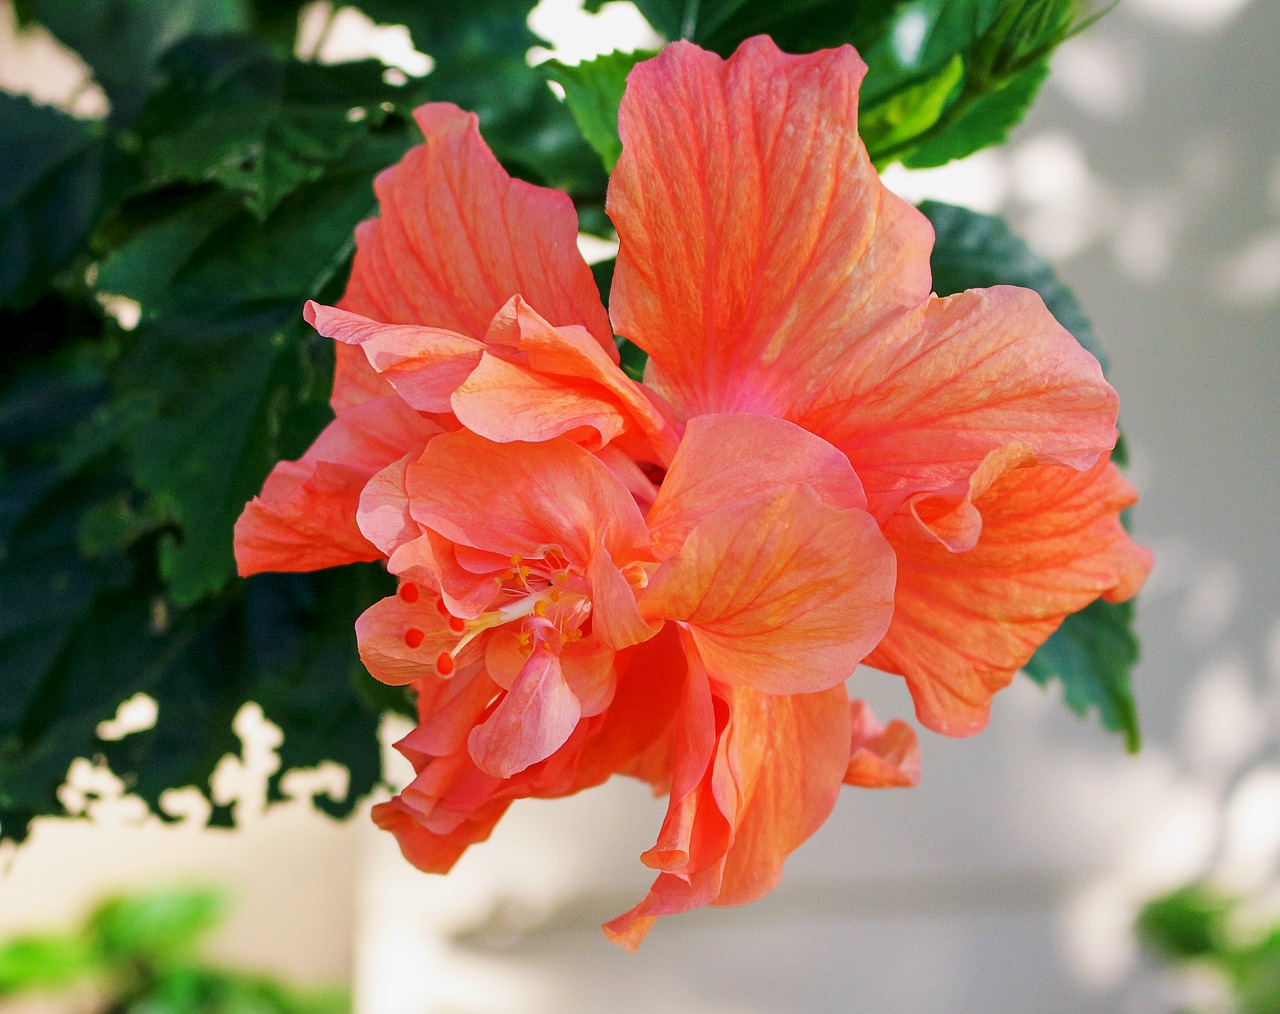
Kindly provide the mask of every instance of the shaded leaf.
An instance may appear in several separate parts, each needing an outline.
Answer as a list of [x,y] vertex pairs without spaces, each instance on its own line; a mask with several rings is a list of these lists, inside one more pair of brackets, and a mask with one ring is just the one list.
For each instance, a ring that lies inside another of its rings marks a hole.
[[106,148],[102,129],[49,108],[35,105],[24,97],[0,93],[0,162],[5,168],[0,177],[0,306],[24,307],[43,294],[50,286],[54,272],[64,267],[82,248],[99,213]]
[[353,144],[384,122],[390,110],[411,108],[420,96],[419,90],[384,84],[382,64],[370,61],[324,67],[277,59],[271,47],[249,36],[187,39],[170,49],[158,64],[165,86],[153,95],[141,114],[137,129],[146,141],[146,159],[153,182],[213,182],[237,194],[260,221],[301,184],[320,179],[328,166],[341,161]]
[[245,28],[247,20],[244,0],[75,0],[26,0],[25,6],[30,16],[83,58],[111,102],[111,121],[122,126],[132,123],[145,102],[159,57],[171,46],[186,36],[219,34]]

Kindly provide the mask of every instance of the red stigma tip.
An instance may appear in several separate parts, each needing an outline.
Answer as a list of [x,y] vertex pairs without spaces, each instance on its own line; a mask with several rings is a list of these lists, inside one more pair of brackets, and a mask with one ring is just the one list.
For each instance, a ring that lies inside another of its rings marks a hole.
[[399,597],[406,603],[414,603],[418,601],[420,593],[417,585],[411,582],[407,582],[399,588]]
[[462,633],[466,628],[466,622],[460,618],[451,616],[448,624],[451,630],[456,633]]
[[415,628],[410,628],[405,632],[404,639],[405,645],[411,649],[416,649],[421,645],[425,638],[425,634],[422,630]]
[[454,670],[454,661],[448,652],[441,652],[436,661],[436,668],[439,673],[446,676],[451,674]]

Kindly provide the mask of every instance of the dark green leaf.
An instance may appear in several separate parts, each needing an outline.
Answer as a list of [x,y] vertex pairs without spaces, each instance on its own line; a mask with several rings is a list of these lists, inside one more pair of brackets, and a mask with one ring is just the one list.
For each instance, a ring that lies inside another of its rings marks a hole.
[[86,61],[111,103],[111,121],[119,125],[131,124],[141,109],[151,85],[157,61],[168,48],[186,36],[210,35],[239,30],[247,25],[244,0],[34,0],[26,0],[29,14]]
[[414,105],[419,92],[383,83],[383,66],[375,61],[323,67],[278,59],[270,48],[251,36],[188,39],[172,48],[159,62],[164,87],[152,96],[138,122],[153,183],[213,182],[236,194],[261,221],[301,184],[318,180],[330,165],[341,161],[354,143],[384,122],[389,111]]
[[114,376],[120,396],[145,400],[151,415],[126,436],[132,470],[139,486],[155,497],[181,530],[162,544],[161,571],[177,604],[185,606],[222,587],[232,574],[231,530],[235,520],[280,455],[279,439],[299,408],[316,427],[325,420],[305,404],[313,396],[316,348],[300,318],[302,304],[337,278],[351,251],[355,224],[375,211],[370,181],[377,170],[403,152],[410,138],[406,129],[360,141],[339,171],[296,191],[262,224],[224,195],[198,196],[169,219],[149,224],[103,266],[98,285],[143,300],[143,320]]
[[621,142],[618,135],[618,113],[628,74],[635,64],[656,54],[646,51],[627,53],[616,51],[573,66],[553,62],[546,65],[548,75],[565,89],[565,101],[585,139],[601,157],[606,171],[612,171],[621,152]]
[[1131,691],[1130,672],[1138,657],[1138,643],[1132,629],[1134,611],[1132,602],[1112,603],[1099,599],[1081,611],[1068,616],[1049,640],[1039,648],[1023,669],[1031,678],[1043,686],[1055,678],[1062,683],[1065,704],[1082,717],[1095,709],[1104,728],[1124,734],[1128,751],[1135,754],[1141,746],[1137,714]]
[[886,16],[894,7],[901,6],[903,0],[793,0],[787,4],[772,0],[638,0],[637,6],[657,32],[669,39],[685,38],[727,56],[745,39],[758,34],[769,34],[785,51],[800,52],[836,46],[846,42],[857,43],[868,29]]
[[[936,166],[1005,140],[1010,130],[1022,119],[1047,75],[1050,53],[1076,30],[1083,0],[907,0],[878,23],[862,52],[870,68],[861,98],[861,114],[867,125],[863,135],[872,158],[878,165],[898,159],[911,167]],[[882,120],[907,118],[895,110],[911,95],[926,96],[928,101],[913,108],[909,130],[883,131]]]
[[0,162],[5,168],[0,177],[0,306],[26,306],[44,293],[50,286],[54,272],[64,267],[82,248],[98,215],[106,147],[100,128],[47,107],[36,106],[24,97],[0,93]]

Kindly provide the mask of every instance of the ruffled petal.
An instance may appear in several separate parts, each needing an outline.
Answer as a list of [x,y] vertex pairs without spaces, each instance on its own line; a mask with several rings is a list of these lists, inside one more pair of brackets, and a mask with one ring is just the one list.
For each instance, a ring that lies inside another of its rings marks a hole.
[[832,364],[822,387],[791,407],[787,416],[846,452],[864,484],[872,512],[885,521],[909,495],[967,481],[992,451],[1011,445],[1023,447],[1040,463],[1087,468],[1115,445],[1118,397],[1103,377],[1097,361],[1052,317],[1037,294],[1027,289],[1002,286],[931,300],[908,317],[853,346]]
[[920,303],[930,292],[929,254],[934,232],[924,216],[882,186],[857,135],[857,94],[866,66],[849,46],[803,56],[783,55],[767,37],[748,39],[727,62],[686,42],[675,43],[631,72],[619,115],[623,152],[611,178],[606,208],[621,237],[610,307],[616,330],[652,355],[647,380],[670,400],[681,419],[714,412],[748,411],[782,415],[857,338]]
[[380,551],[361,532],[357,524],[357,511],[362,490],[375,474],[410,451],[418,453],[431,437],[442,431],[438,425],[422,417],[395,397],[368,401],[331,421],[299,461],[278,463],[267,479],[261,494],[248,504],[235,525],[234,545],[240,576],[266,571],[306,571],[380,558]]
[[883,642],[867,660],[870,665],[906,676],[921,723],[935,732],[959,736],[975,733],[986,725],[992,695],[1002,688],[1069,614],[1080,610],[1101,595],[1114,601],[1134,595],[1152,566],[1150,552],[1132,542],[1120,522],[1120,512],[1138,497],[1107,457],[1085,472],[1055,465],[1012,468],[968,494],[981,519],[981,532],[971,550],[954,553],[907,504],[884,526],[898,558],[898,580],[892,624]]
[[357,250],[342,308],[387,324],[411,324],[454,331],[477,339],[484,335],[495,313],[517,293],[554,325],[583,325],[608,353],[614,349],[610,328],[590,270],[577,250],[578,219],[571,200],[564,194],[510,178],[480,136],[477,117],[445,102],[421,106],[414,114],[426,140],[377,177],[374,185],[382,216],[362,223],[357,232]]
[[731,733],[738,756],[744,803],[722,876],[721,889],[713,905],[747,904],[772,890],[780,880],[785,858],[819,828],[834,808],[849,760],[850,710],[843,685],[819,693],[775,697],[747,688],[727,689],[732,717]]
[[451,411],[450,399],[454,391],[468,376],[478,363],[485,346],[483,341],[445,329],[414,325],[387,324],[347,311],[308,301],[304,315],[320,334],[346,345],[358,347],[373,371],[409,405],[418,411],[443,414]]
[[917,738],[913,729],[898,719],[891,720],[887,726],[879,723],[866,703],[856,699],[851,702],[851,741],[848,766],[844,778],[845,784],[868,788],[908,787],[919,784],[921,766]]
[[835,804],[849,758],[850,712],[843,685],[815,694],[776,697],[745,687],[727,687],[707,679],[694,655],[685,698],[675,732],[673,759],[676,769],[667,816],[655,847],[644,854],[646,864],[661,871],[647,895],[634,909],[604,925],[608,937],[634,951],[657,918],[708,904],[737,904],[756,899],[777,885],[785,858],[820,826]]
[[776,694],[813,692],[842,683],[880,640],[889,624],[894,590],[894,554],[871,516],[864,511],[836,509],[822,502],[810,486],[803,485],[715,512],[695,526],[676,555],[659,567],[640,601],[645,617],[685,622],[707,667],[716,679]]
[[514,340],[519,354],[486,354],[453,395],[451,408],[465,427],[496,441],[541,441],[567,434],[595,451],[621,437],[636,457],[666,462],[674,452],[677,436],[650,393],[630,379],[581,326],[554,328],[521,299],[514,300]]

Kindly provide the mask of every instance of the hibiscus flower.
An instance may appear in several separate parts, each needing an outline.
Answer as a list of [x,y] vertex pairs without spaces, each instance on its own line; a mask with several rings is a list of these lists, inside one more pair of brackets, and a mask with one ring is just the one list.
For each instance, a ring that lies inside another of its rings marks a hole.
[[[1111,463],[1117,400],[1094,361],[1031,293],[1003,286],[940,299],[931,294],[928,220],[881,185],[856,134],[857,90],[866,67],[850,48],[792,57],[758,37],[727,61],[682,42],[633,70],[621,111],[622,152],[606,203],[621,242],[608,317],[574,244],[577,220],[568,198],[509,178],[480,139],[474,118],[444,104],[418,111],[426,142],[376,181],[382,216],[361,226],[351,283],[339,309],[308,305],[308,320],[339,343],[333,422],[301,461],[280,464],[236,527],[242,573],[384,558],[401,587],[358,621],[361,654],[374,676],[417,689],[420,726],[399,745],[419,774],[397,798],[374,809],[414,864],[440,872],[489,831],[513,798],[570,793],[623,772],[670,796],[666,821],[643,861],[659,874],[649,895],[605,930],[633,948],[659,915],[758,898],[777,882],[784,858],[826,819],[841,784],[910,785],[919,776],[914,734],[898,721],[882,728],[843,683],[861,659],[905,677],[923,725],[957,736],[984,726],[992,697],[1066,617],[1100,596],[1121,600],[1138,590],[1151,559],[1125,535],[1118,515],[1136,497]],[[613,330],[650,354],[643,385],[619,370]]]

